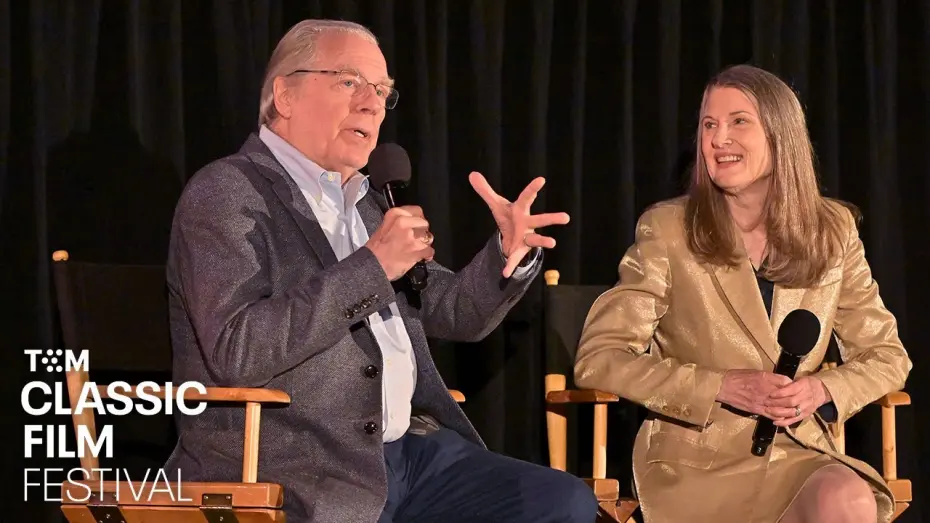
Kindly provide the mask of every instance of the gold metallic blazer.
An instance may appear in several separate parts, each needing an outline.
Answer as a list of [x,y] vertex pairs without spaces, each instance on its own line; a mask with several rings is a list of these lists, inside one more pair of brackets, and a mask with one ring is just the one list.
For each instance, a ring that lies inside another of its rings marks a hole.
[[[798,369],[797,377],[816,372],[830,392],[842,422],[882,395],[902,388],[912,364],[898,337],[896,320],[884,306],[872,276],[851,212],[832,201],[848,219],[848,239],[841,256],[816,286],[800,290],[776,286],[769,318],[748,256],[736,269],[701,264],[689,251],[684,233],[684,198],[660,203],[643,214],[638,222],[635,242],[619,264],[620,283],[597,299],[590,310],[580,342],[575,367],[576,386],[607,391],[646,406],[653,414],[642,425],[634,446],[633,469],[638,496],[646,521],[776,521],[810,474],[823,465],[841,463],[855,470],[870,483],[878,501],[879,521],[888,521],[893,511],[893,496],[878,473],[871,466],[837,452],[825,423],[816,414],[778,437],[765,458],[749,453],[756,419],[714,401],[726,369],[773,370],[779,354],[775,332],[787,313],[798,308],[808,309],[821,319],[821,339]],[[839,338],[844,363],[835,369],[819,371],[833,329]]]

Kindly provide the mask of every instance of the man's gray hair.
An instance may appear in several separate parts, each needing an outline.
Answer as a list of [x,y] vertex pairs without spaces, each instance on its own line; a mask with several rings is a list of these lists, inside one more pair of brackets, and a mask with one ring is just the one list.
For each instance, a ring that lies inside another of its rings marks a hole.
[[311,67],[315,59],[316,43],[322,34],[336,32],[355,34],[377,45],[377,39],[371,31],[362,25],[353,22],[338,20],[312,19],[302,21],[293,26],[279,41],[269,61],[261,90],[259,121],[259,126],[271,124],[278,116],[274,103],[274,82],[277,77],[287,75],[298,69]]

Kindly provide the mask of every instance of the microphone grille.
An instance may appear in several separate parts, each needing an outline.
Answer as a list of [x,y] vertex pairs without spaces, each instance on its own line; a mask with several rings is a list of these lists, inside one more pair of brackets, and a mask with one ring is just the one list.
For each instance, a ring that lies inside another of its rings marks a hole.
[[804,309],[796,309],[787,314],[780,326],[778,332],[778,343],[785,351],[799,357],[807,355],[817,343],[821,333],[821,325],[819,319],[811,311]]
[[368,165],[369,182],[376,190],[381,191],[387,183],[406,185],[411,178],[412,169],[408,154],[402,147],[394,143],[384,143],[377,146],[372,152],[369,158]]

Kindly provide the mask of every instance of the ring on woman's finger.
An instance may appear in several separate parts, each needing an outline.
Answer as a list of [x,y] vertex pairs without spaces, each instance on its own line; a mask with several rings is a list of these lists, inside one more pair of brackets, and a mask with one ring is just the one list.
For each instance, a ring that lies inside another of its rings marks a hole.
[[800,417],[801,413],[801,409],[800,406],[796,406],[795,409],[795,417]]
[[427,245],[431,245],[432,244],[434,240],[434,236],[431,232],[427,231],[424,236],[420,238],[421,241]]

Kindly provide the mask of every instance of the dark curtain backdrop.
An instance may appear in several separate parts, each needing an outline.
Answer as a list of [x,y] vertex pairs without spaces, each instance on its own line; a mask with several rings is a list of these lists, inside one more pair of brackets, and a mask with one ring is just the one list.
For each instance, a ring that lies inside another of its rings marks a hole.
[[[411,154],[416,176],[407,197],[423,204],[436,235],[437,258],[454,269],[466,264],[492,230],[492,218],[466,181],[470,170],[481,170],[502,193],[513,198],[537,174],[549,178],[535,208],[570,212],[572,225],[554,232],[560,245],[546,257],[545,266],[561,270],[563,283],[614,283],[618,261],[632,241],[636,216],[650,203],[681,193],[691,155],[703,82],[725,65],[750,62],[778,73],[796,88],[807,109],[825,193],[852,201],[864,210],[863,240],[887,305],[900,319],[901,334],[916,365],[907,387],[916,405],[898,412],[899,475],[914,479],[916,502],[902,521],[920,521],[930,460],[917,441],[930,436],[926,312],[930,305],[927,240],[930,188],[930,3],[924,1],[798,0],[453,1],[449,0],[205,1],[0,0],[0,235],[3,271],[2,385],[8,416],[17,416],[19,395],[26,379],[60,380],[62,376],[28,375],[22,349],[58,346],[49,267],[51,251],[65,247],[78,259],[163,263],[173,205],[185,181],[205,163],[235,151],[256,125],[259,88],[265,64],[276,42],[293,23],[308,17],[344,18],[367,24],[378,36],[401,94],[398,108],[385,121],[382,138],[402,144]],[[542,278],[502,327],[481,344],[435,347],[436,361],[449,384],[467,393],[466,410],[493,450],[545,464],[540,307]],[[4,426],[15,438],[4,446],[4,510],[15,509],[10,521],[56,521],[55,503],[22,511],[22,419]],[[868,408],[849,424],[849,452],[881,467],[878,408]],[[614,464],[610,473],[625,479],[629,472]],[[628,454],[631,449],[612,446],[609,455]]]

